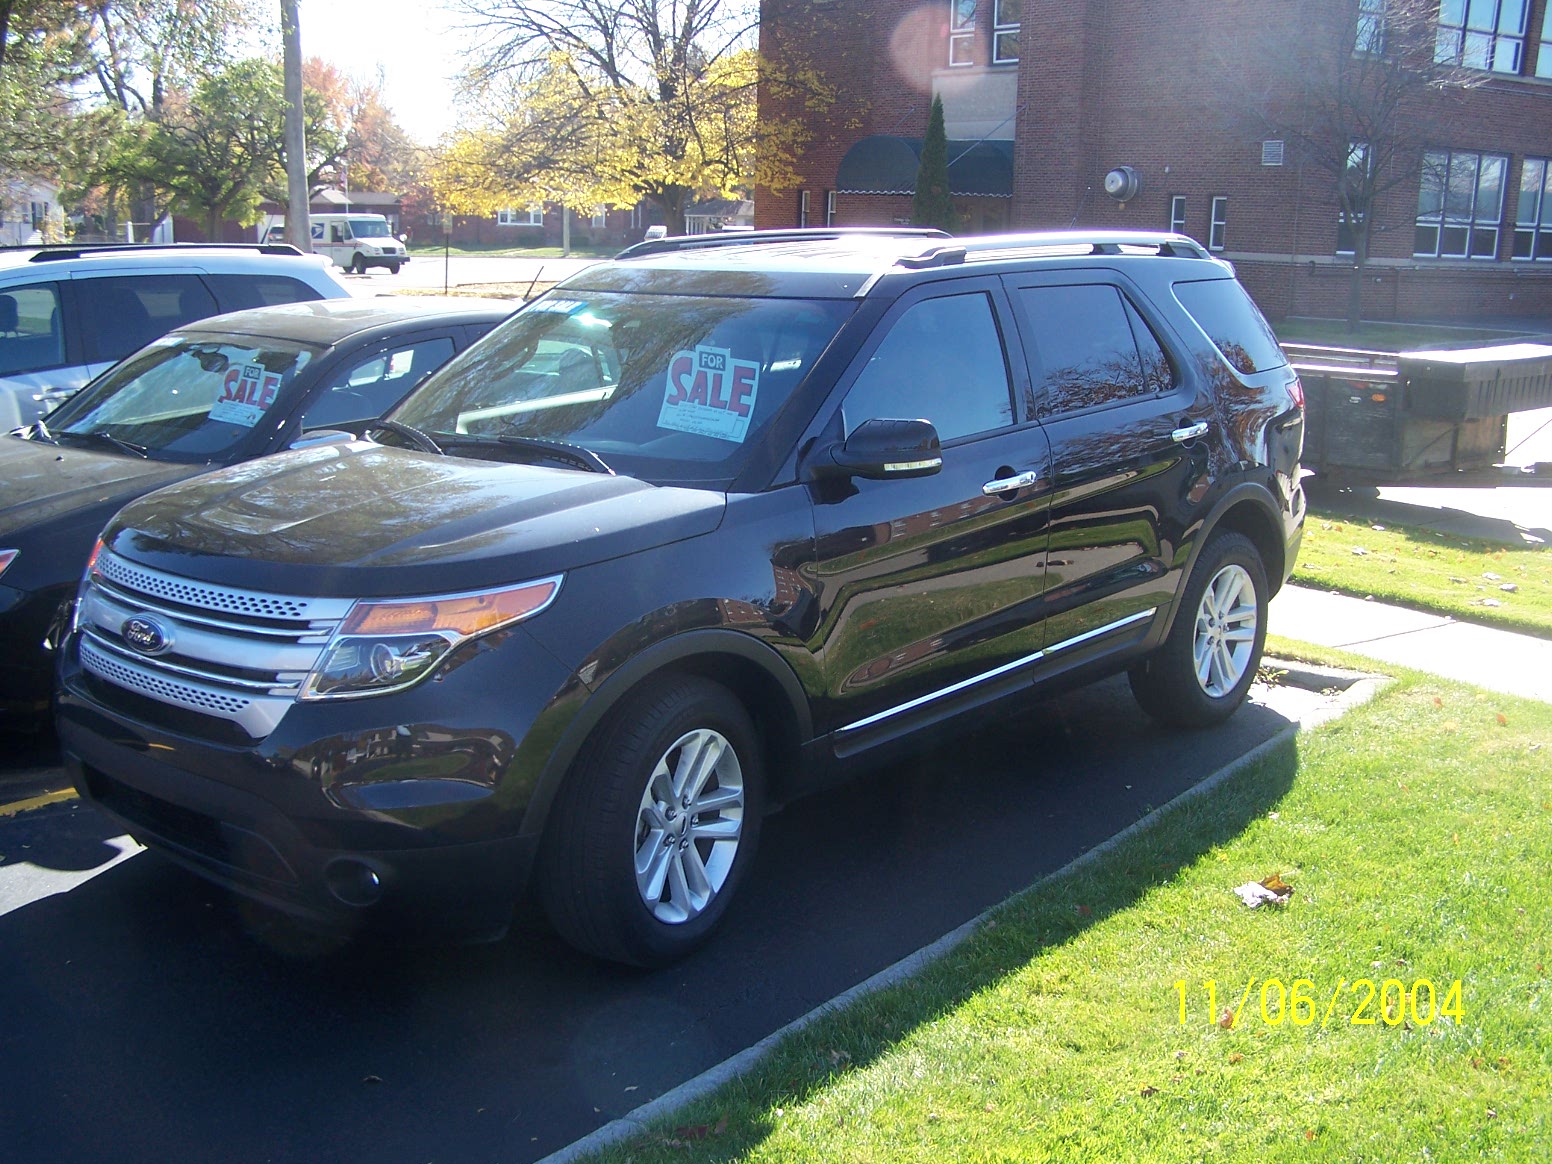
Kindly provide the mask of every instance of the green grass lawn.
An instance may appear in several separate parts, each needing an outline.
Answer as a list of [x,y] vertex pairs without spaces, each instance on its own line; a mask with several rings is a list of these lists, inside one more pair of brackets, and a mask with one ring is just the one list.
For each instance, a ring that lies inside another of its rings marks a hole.
[[1365,518],[1352,518],[1330,510],[1311,510],[1293,579],[1298,584],[1364,597],[1546,637],[1552,637],[1552,546],[1529,547],[1472,539],[1425,529],[1378,525]]
[[[1552,1140],[1552,996],[1546,971],[1552,928],[1544,883],[1552,858],[1552,707],[1410,673],[1371,703],[1293,741],[1207,793],[1164,808],[1106,852],[1015,897],[956,950],[907,983],[866,997],[792,1035],[752,1072],[602,1157],[614,1161],[955,1161],[1542,1161]],[[1277,874],[1294,889],[1288,905],[1248,910],[1232,889]]]

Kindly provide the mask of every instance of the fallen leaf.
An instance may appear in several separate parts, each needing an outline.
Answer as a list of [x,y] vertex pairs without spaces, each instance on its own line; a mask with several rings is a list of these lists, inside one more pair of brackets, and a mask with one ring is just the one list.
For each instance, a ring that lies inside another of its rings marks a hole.
[[1500,726],[1507,726],[1508,722],[1506,716],[1502,713],[1498,713],[1496,717],[1497,721]]
[[1244,1060],[1243,1053],[1235,1052],[1228,1055],[1228,1062],[1232,1064],[1236,1064]]
[[1366,556],[1370,552],[1366,549],[1361,547],[1351,547],[1351,553],[1356,556]]
[[1150,1097],[1157,1094],[1159,1090],[1151,1086],[1144,1086],[1140,1091],[1140,1095],[1144,1097]]
[[1092,910],[1088,906],[1079,904],[1074,906],[1075,911],[1079,917],[1087,917],[1092,915]]
[[1217,1025],[1224,1029],[1232,1029],[1235,1022],[1235,1012],[1231,1009],[1225,1008],[1218,1020]]
[[1435,707],[1442,708],[1443,704],[1442,698],[1435,696],[1433,699],[1433,704]]
[[1305,1140],[1313,1142],[1316,1138],[1316,1132],[1312,1129],[1306,1129],[1304,1133]]

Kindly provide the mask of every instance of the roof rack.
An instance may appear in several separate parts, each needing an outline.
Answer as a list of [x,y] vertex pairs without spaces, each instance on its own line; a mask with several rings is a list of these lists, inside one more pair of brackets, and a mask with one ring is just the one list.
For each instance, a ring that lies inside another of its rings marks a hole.
[[1163,256],[1208,259],[1215,258],[1201,244],[1185,235],[1161,232],[1091,231],[1052,231],[967,237],[897,260],[898,265],[912,269],[960,264],[973,259],[988,260],[994,258],[1024,256],[1039,252],[1098,255],[1119,255],[1131,248],[1145,249]]
[[48,244],[23,249],[36,250],[27,261],[40,263],[73,259],[95,254],[112,253],[190,250],[229,250],[271,255],[299,256],[303,253],[291,244],[203,243],[92,243],[75,245],[63,244]]
[[913,227],[827,227],[809,228],[719,232],[696,235],[673,236],[636,243],[613,256],[617,260],[638,258],[663,253],[721,247],[833,240],[848,238],[902,238],[947,239],[952,236],[935,228]]

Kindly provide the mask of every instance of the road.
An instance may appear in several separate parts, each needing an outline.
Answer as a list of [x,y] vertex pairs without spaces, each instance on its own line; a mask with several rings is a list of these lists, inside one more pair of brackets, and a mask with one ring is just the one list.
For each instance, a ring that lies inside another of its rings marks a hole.
[[547,285],[597,262],[594,258],[546,259],[494,256],[455,256],[445,260],[440,257],[417,256],[396,275],[375,267],[360,276],[336,271],[356,296],[367,297],[409,290],[441,293],[445,288],[473,290],[485,285]]
[[936,938],[1117,832],[1280,730],[1321,696],[1280,688],[1210,733],[1166,733],[1150,725],[1119,678],[1061,698],[1013,709],[983,731],[924,750],[916,759],[789,806],[769,820],[754,875],[716,942],[676,968],[648,974],[601,964],[572,952],[529,916],[501,944],[435,949],[364,944],[324,950],[260,918],[116,832],[91,809],[71,800],[0,820],[0,1137],[7,1159],[39,1164],[166,1160],[440,1162],[521,1162],[536,1159],[704,1070]]

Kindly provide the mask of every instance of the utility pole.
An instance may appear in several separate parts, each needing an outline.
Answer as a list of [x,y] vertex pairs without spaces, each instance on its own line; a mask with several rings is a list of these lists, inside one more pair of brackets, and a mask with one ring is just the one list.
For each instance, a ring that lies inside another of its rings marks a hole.
[[309,204],[310,200],[306,174],[301,41],[297,0],[281,0],[281,18],[283,37],[283,64],[286,107],[285,122],[285,145],[288,197],[286,220],[286,240],[303,253],[311,253]]

